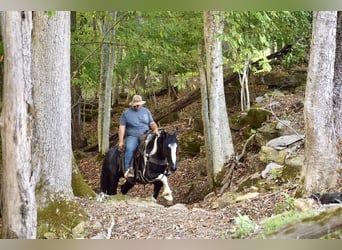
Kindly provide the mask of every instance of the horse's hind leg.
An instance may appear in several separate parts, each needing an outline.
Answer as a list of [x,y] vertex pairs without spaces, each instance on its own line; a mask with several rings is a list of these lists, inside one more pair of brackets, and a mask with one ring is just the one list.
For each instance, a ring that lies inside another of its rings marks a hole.
[[111,177],[109,184],[108,195],[115,195],[117,194],[117,190],[119,179],[117,176],[113,176],[115,177]]

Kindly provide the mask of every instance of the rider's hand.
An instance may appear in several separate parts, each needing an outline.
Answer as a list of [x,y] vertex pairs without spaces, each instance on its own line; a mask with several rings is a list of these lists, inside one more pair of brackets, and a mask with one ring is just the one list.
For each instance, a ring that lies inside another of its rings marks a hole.
[[118,147],[119,145],[119,150],[122,151],[124,151],[125,147],[125,146],[124,142],[119,142]]

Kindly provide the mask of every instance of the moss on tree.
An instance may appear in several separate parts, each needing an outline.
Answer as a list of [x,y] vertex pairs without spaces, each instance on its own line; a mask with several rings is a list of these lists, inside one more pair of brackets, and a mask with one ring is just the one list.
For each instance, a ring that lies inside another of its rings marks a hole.
[[80,207],[78,203],[72,200],[66,200],[61,199],[50,202],[46,208],[40,209],[38,210],[37,231],[37,238],[40,239],[48,238],[65,239],[72,238],[72,229],[80,223],[88,220],[89,218],[88,214]]

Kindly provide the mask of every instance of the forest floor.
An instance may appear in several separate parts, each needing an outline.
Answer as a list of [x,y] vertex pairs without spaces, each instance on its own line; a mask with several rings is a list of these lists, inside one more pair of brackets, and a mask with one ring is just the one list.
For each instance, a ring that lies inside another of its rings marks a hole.
[[[159,197],[157,203],[149,201],[152,191],[152,185],[136,185],[126,196],[108,197],[101,203],[95,200],[79,199],[82,206],[91,215],[90,219],[95,226],[88,228],[89,232],[86,238],[138,239],[218,239],[235,237],[236,231],[236,218],[240,215],[246,215],[261,227],[263,219],[284,211],[289,204],[284,193],[293,197],[297,187],[296,181],[284,183],[279,182],[278,188],[259,193],[257,197],[233,204],[221,209],[217,208],[212,204],[221,196],[218,192],[212,192],[208,186],[206,176],[199,174],[198,170],[202,161],[200,154],[194,155],[183,154],[180,147],[179,151],[179,169],[169,177],[169,183],[173,193],[174,200],[171,204]],[[304,93],[301,91],[295,94],[289,93],[283,96],[274,96],[272,101],[278,102],[277,110],[273,111],[278,118],[290,120],[298,133],[304,133],[303,107]],[[250,145],[247,149],[247,154],[234,172],[233,181],[229,191],[236,191],[238,181],[242,178],[262,170],[254,166],[265,166],[259,160],[258,154],[259,148]],[[97,158],[97,153],[88,153],[79,163],[80,170],[88,184],[98,193],[101,168],[101,162]],[[195,103],[182,111],[181,117],[176,121],[162,126],[173,130],[177,126],[181,131],[179,137],[187,130],[192,129],[189,119],[194,112],[200,112],[200,103]],[[248,128],[232,132],[235,150],[239,154],[246,140],[245,132]],[[252,187],[242,190],[241,194],[256,192]],[[95,131],[96,127],[89,125],[88,132]],[[230,115],[236,113],[238,108],[229,110]],[[269,99],[262,104],[267,107]],[[120,114],[116,114],[113,119],[117,119]]]

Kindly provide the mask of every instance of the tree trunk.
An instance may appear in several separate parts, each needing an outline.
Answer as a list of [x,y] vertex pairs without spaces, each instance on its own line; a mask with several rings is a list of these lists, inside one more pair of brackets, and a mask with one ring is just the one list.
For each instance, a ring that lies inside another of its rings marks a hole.
[[225,100],[223,77],[222,42],[216,37],[223,32],[223,17],[221,13],[217,11],[204,11],[204,35],[206,51],[206,64],[207,98],[202,98],[202,101],[207,101],[208,112],[209,124],[208,132],[209,131],[207,152],[211,151],[212,170],[214,183],[218,182],[217,177],[220,171],[223,169],[224,165],[234,153],[234,151]]
[[3,224],[3,238],[36,239],[37,211],[35,193],[35,189],[39,173],[39,165],[32,164],[31,157],[32,121],[32,103],[31,58],[31,46],[32,16],[31,12],[2,12],[2,27],[5,59],[4,64],[5,68],[4,73],[4,89],[2,115],[2,151],[3,157],[2,182],[1,186],[3,206],[2,214]]
[[[102,44],[101,63],[101,68],[99,90],[99,102],[98,129],[99,151],[104,155],[108,151],[109,147],[109,136],[111,117],[111,103],[112,83],[113,79],[114,57],[114,46],[107,43]],[[102,33],[104,37],[104,41],[107,42],[113,40],[115,37],[114,27],[111,27],[111,23],[116,20],[116,12],[109,12],[107,17],[105,17],[102,29]]]
[[[72,84],[71,87],[71,94],[72,106],[71,110],[72,118],[72,146],[73,150],[75,150],[86,145],[86,142],[83,136],[83,124],[81,115],[82,105],[82,92],[81,88],[79,84]],[[77,71],[77,60],[75,56],[71,56],[70,60],[71,62],[71,78],[73,74],[78,74]],[[71,32],[73,33],[76,29],[76,11],[72,11],[71,14]]]
[[312,40],[306,88],[304,109],[305,129],[305,159],[302,171],[302,177],[304,181],[304,188],[307,193],[326,192],[333,188],[337,181],[337,173],[336,171],[340,164],[337,156],[337,152],[334,138],[333,117],[333,104],[332,100],[335,53],[336,21],[337,17],[337,11],[319,11],[313,13],[313,23]]
[[335,66],[334,73],[334,79],[333,102],[333,112],[334,116],[335,134],[336,138],[335,139],[335,143],[338,149],[338,155],[342,156],[342,12],[339,10],[338,15],[337,23],[336,38]]
[[35,147],[33,149],[33,164],[41,166],[41,173],[39,185],[36,191],[37,200],[40,207],[46,206],[54,196],[64,197],[72,196],[71,180],[72,174],[72,157],[71,134],[71,105],[70,82],[70,12],[56,11],[50,16],[45,12],[39,11],[33,13],[32,50],[32,68],[33,94],[35,117],[33,141]]

